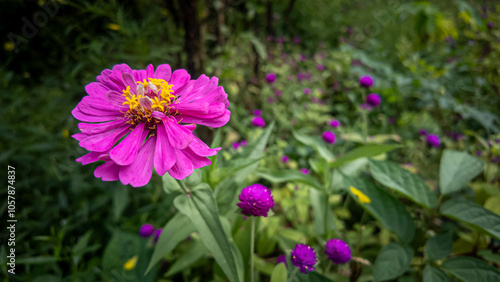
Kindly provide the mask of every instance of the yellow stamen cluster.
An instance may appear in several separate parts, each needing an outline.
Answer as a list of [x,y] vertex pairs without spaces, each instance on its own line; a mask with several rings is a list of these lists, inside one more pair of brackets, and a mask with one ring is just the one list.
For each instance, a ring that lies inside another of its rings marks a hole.
[[[137,80],[137,84],[142,86],[144,89],[144,93],[154,92],[155,94],[160,93],[161,101],[156,95],[152,100],[153,106],[150,108],[159,110],[164,112],[167,106],[175,99],[175,95],[173,95],[174,90],[172,89],[175,85],[170,84],[166,81],[162,79],[148,78],[148,82],[145,78],[142,82]],[[139,94],[136,95],[131,93],[131,89],[129,85],[125,90],[121,90],[127,101],[124,102],[123,105],[129,105],[129,110],[132,111],[137,110],[140,106],[139,99],[148,96]]]

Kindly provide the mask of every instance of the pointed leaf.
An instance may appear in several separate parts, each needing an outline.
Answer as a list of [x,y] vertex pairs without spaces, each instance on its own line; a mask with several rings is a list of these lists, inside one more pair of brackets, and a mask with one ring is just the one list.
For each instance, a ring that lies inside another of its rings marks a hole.
[[425,183],[421,177],[410,172],[394,162],[384,161],[378,161],[370,160],[369,163],[371,172],[373,177],[382,184],[408,197],[415,202],[428,208],[433,208],[436,203],[436,196]]
[[241,253],[230,246],[235,243],[230,242],[223,228],[221,221],[219,217],[217,205],[212,191],[208,185],[203,183],[192,189],[192,192],[189,196],[184,194],[180,195],[174,200],[174,204],[178,210],[189,218],[199,233],[202,240],[230,281],[242,281],[244,276],[243,271]]
[[440,211],[443,215],[467,224],[476,229],[485,232],[499,240],[500,240],[500,216],[492,212],[473,202],[462,199],[452,199],[442,204]]
[[430,282],[445,282],[450,281],[450,278],[441,270],[428,264],[424,269],[423,276],[423,281]]
[[448,194],[459,190],[463,188],[483,170],[484,162],[480,159],[463,152],[449,150],[445,150],[442,156],[440,166],[440,190],[442,194]]
[[271,274],[270,282],[282,282],[287,280],[287,271],[286,267],[284,263],[278,263],[274,268]]
[[330,166],[334,168],[338,168],[347,163],[356,159],[366,157],[364,158],[373,157],[381,154],[402,147],[399,145],[366,145],[364,146],[358,147],[350,151],[346,154],[341,157],[336,159]]
[[304,133],[301,133],[294,131],[292,133],[297,140],[306,145],[308,145],[314,148],[326,161],[330,162],[334,160],[334,156],[332,152],[327,147],[326,143],[322,140],[318,138],[315,138],[311,137]]
[[453,244],[452,237],[450,233],[443,234],[439,234],[429,238],[426,243],[426,249],[429,260],[438,260],[447,257],[451,253]]
[[273,183],[296,182],[303,183],[320,190],[324,190],[321,184],[313,177],[300,172],[296,170],[291,170],[269,171],[262,170],[257,172],[259,176]]
[[454,276],[466,282],[475,282],[479,281],[484,282],[496,282],[500,281],[500,271],[494,267],[481,260],[475,258],[469,257],[457,257],[446,260],[441,266],[448,271]]
[[411,261],[413,257],[413,250],[408,247],[404,247],[396,243],[389,243],[388,245],[384,246],[380,252],[377,257],[374,265],[373,276],[373,281],[378,281],[391,280],[403,274],[409,268]]
[[[344,183],[348,192],[355,200],[361,206],[377,219],[386,228],[397,234],[403,242],[407,242],[411,241],[414,235],[415,231],[414,221],[413,220],[402,203],[393,197],[383,189],[374,184],[374,183],[362,178],[353,179],[343,174]],[[357,195],[353,194],[350,188],[350,186],[360,191],[371,200],[369,203],[362,203]]]

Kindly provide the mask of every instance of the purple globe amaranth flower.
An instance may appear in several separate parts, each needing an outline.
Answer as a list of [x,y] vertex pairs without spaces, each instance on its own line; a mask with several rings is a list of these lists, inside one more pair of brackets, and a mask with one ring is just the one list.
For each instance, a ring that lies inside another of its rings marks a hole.
[[306,55],[302,54],[300,54],[300,61],[306,61],[307,59]]
[[327,68],[322,64],[318,64],[317,66],[317,70],[322,71],[323,71]]
[[367,95],[366,99],[366,103],[370,105],[371,106],[376,107],[380,104],[381,100],[380,96],[379,95],[375,93],[370,93],[372,94]]
[[281,97],[282,95],[282,90],[275,90],[275,93],[276,97]]
[[335,120],[331,120],[329,124],[331,124],[329,125],[335,128],[338,128],[340,126],[340,122],[338,120],[334,119]]
[[270,209],[274,207],[273,197],[270,190],[266,187],[260,184],[253,184],[243,189],[239,196],[240,203],[236,205],[242,209],[242,215],[253,216],[262,216],[266,217]]
[[291,261],[294,266],[298,267],[301,272],[305,274],[309,271],[315,270],[314,266],[317,261],[316,254],[313,248],[307,245],[303,244],[297,244],[295,248],[291,252]]
[[272,97],[268,97],[267,102],[268,100],[269,105],[270,104],[274,103],[274,98]]
[[361,87],[369,88],[370,87],[373,85],[373,79],[369,76],[364,76],[360,78],[359,83]]
[[262,111],[259,109],[257,109],[253,111],[254,116],[261,116],[262,115]]
[[480,157],[481,155],[482,157],[482,151],[478,150],[476,152],[476,156]]
[[274,73],[270,73],[266,75],[266,81],[269,83],[274,83],[276,79],[276,74]]
[[420,129],[419,131],[419,135],[424,136],[428,135],[427,134],[427,130],[424,129]]
[[246,147],[248,144],[249,143],[245,140],[242,140],[240,143],[240,144],[242,147]]
[[145,224],[141,226],[139,230],[139,235],[142,237],[147,238],[154,234],[155,229],[153,225],[151,224]]
[[430,134],[426,136],[426,141],[430,146],[438,148],[440,144],[440,140],[438,136],[433,134]]
[[263,118],[261,117],[254,117],[252,120],[251,124],[257,127],[263,127],[261,128],[265,127],[266,124]]
[[487,25],[488,29],[492,29],[494,25],[493,22],[488,22]]
[[303,92],[305,93],[303,94],[309,95],[311,93],[311,89],[309,88],[304,88]]
[[233,144],[233,148],[236,149],[238,149],[240,147],[240,143],[238,142],[234,142]]
[[287,163],[289,160],[289,156],[285,155],[284,156],[283,155],[281,159],[283,163]]
[[154,243],[156,243],[158,240],[162,232],[162,229],[160,228],[156,230],[155,233]]
[[330,131],[325,131],[322,136],[323,140],[326,142],[330,144],[334,144],[336,140],[336,137],[334,133]]
[[333,263],[338,264],[343,264],[348,262],[351,258],[351,251],[347,243],[342,240],[338,239],[329,239],[325,246],[325,253],[330,260],[332,260]]
[[302,173],[308,175],[310,174],[310,171],[306,168],[301,168],[300,171]]
[[286,264],[284,265],[287,266],[287,262],[286,257],[285,255],[282,255],[278,256],[276,264],[282,263]]
[[283,44],[285,42],[285,38],[282,36],[281,36],[277,38],[277,43],[279,44]]
[[293,40],[295,44],[299,44],[301,41],[301,37],[297,36],[295,36]]
[[105,181],[115,181],[120,180],[123,185],[129,184],[134,187],[144,186],[150,181],[154,168],[159,175],[169,174],[176,179],[183,179],[192,174],[193,170],[210,165],[211,161],[206,157],[216,155],[219,148],[211,149],[192,133],[197,124],[213,127],[221,127],[230,120],[229,102],[222,86],[218,86],[218,78],[202,75],[194,81],[184,69],[172,71],[168,64],[159,65],[156,69],[151,65],[141,70],[133,70],[127,64],[114,65],[113,70],[107,69],[103,70],[96,80],[85,87],[87,93],[72,112],[73,116],[83,122],[78,125],[81,132],[73,135],[81,147],[91,152],[75,160],[84,165],[99,161],[105,161],[95,169],[94,176]]

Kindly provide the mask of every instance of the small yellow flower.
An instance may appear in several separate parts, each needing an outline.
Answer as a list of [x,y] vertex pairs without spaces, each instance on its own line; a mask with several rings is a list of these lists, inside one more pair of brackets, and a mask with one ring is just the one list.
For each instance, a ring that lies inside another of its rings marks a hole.
[[126,262],[125,263],[123,267],[125,271],[126,270],[129,271],[134,269],[136,265],[138,258],[138,256],[135,256],[131,258]]
[[4,48],[5,50],[10,52],[10,51],[14,50],[15,46],[11,41],[4,43]]
[[117,31],[121,29],[121,26],[117,24],[112,23],[108,23],[110,24],[107,24],[107,26],[109,29]]
[[371,202],[370,198],[364,194],[364,193],[357,189],[351,186],[349,188],[352,193],[357,196],[359,200],[361,203],[365,203],[367,204]]

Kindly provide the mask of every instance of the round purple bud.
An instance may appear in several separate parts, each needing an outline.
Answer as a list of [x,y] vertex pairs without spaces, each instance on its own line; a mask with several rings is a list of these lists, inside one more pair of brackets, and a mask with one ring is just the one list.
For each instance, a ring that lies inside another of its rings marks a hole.
[[299,44],[301,42],[301,38],[299,36],[295,36],[293,40],[295,44]]
[[364,110],[371,111],[372,109],[372,108],[369,104],[365,103],[364,103],[360,105],[360,108]]
[[233,142],[233,147],[234,149],[238,149],[240,147],[240,143],[236,142],[234,144]]
[[330,260],[332,260],[333,263],[338,264],[343,264],[348,262],[351,258],[351,251],[347,243],[342,240],[338,239],[329,239],[325,246],[325,253]]
[[266,80],[268,83],[272,83],[275,82],[276,78],[276,74],[274,73],[269,73],[268,75],[267,73]]
[[303,244],[298,244],[291,252],[291,261],[294,266],[298,267],[301,272],[305,274],[309,271],[315,270],[314,266],[317,261],[316,254],[313,248],[307,245]]
[[494,25],[493,22],[488,22],[487,25],[488,29],[492,29]]
[[335,134],[333,132],[329,131],[325,131],[322,136],[323,140],[328,143],[330,144],[334,144],[336,140]]
[[335,128],[338,128],[340,126],[340,122],[339,121],[334,119],[335,120],[331,120],[329,124],[331,124],[329,125]]
[[424,129],[420,129],[419,131],[419,135],[424,136],[428,135],[427,134],[427,131]]
[[248,144],[249,143],[245,140],[242,140],[240,143],[240,144],[242,147],[246,147]]
[[281,97],[282,95],[282,91],[280,90],[275,90],[275,93],[276,97]]
[[284,263],[286,267],[287,265],[286,257],[285,255],[281,255],[279,256],[278,256],[276,264],[283,263]]
[[317,66],[317,70],[322,71],[324,71],[326,69],[324,65],[322,64],[318,64]]
[[253,114],[256,116],[261,116],[262,115],[262,111],[259,109],[257,109],[253,111]]
[[281,159],[283,163],[287,163],[289,160],[289,156],[285,155],[284,156],[283,155]]
[[155,229],[153,225],[151,224],[145,224],[141,226],[139,230],[139,235],[142,237],[147,238],[151,236],[154,232]]
[[252,120],[252,125],[256,126],[257,127],[263,127],[261,128],[265,127],[266,124],[263,118],[261,117],[254,117]]
[[305,93],[303,94],[309,95],[311,93],[311,89],[309,88],[304,88],[303,92]]
[[440,140],[439,137],[433,134],[428,134],[426,138],[426,141],[430,146],[438,148],[440,144]]
[[482,151],[478,150],[476,152],[476,156],[480,157],[481,155],[482,157]]
[[260,184],[253,184],[243,189],[239,196],[240,203],[236,205],[242,209],[242,215],[253,216],[262,216],[267,217],[268,212],[274,205],[273,197],[270,190],[266,187]]
[[154,243],[156,243],[158,240],[162,232],[162,229],[160,228],[156,230],[155,233]]
[[300,172],[307,175],[310,174],[309,170],[306,168],[302,168],[301,167]]
[[306,55],[302,54],[300,54],[300,61],[306,61],[307,59]]
[[366,98],[366,103],[370,105],[371,106],[376,107],[380,104],[381,100],[380,96],[379,95],[375,93],[370,93]]
[[373,85],[373,79],[369,76],[364,76],[360,78],[359,83],[361,87],[369,88],[370,87]]

